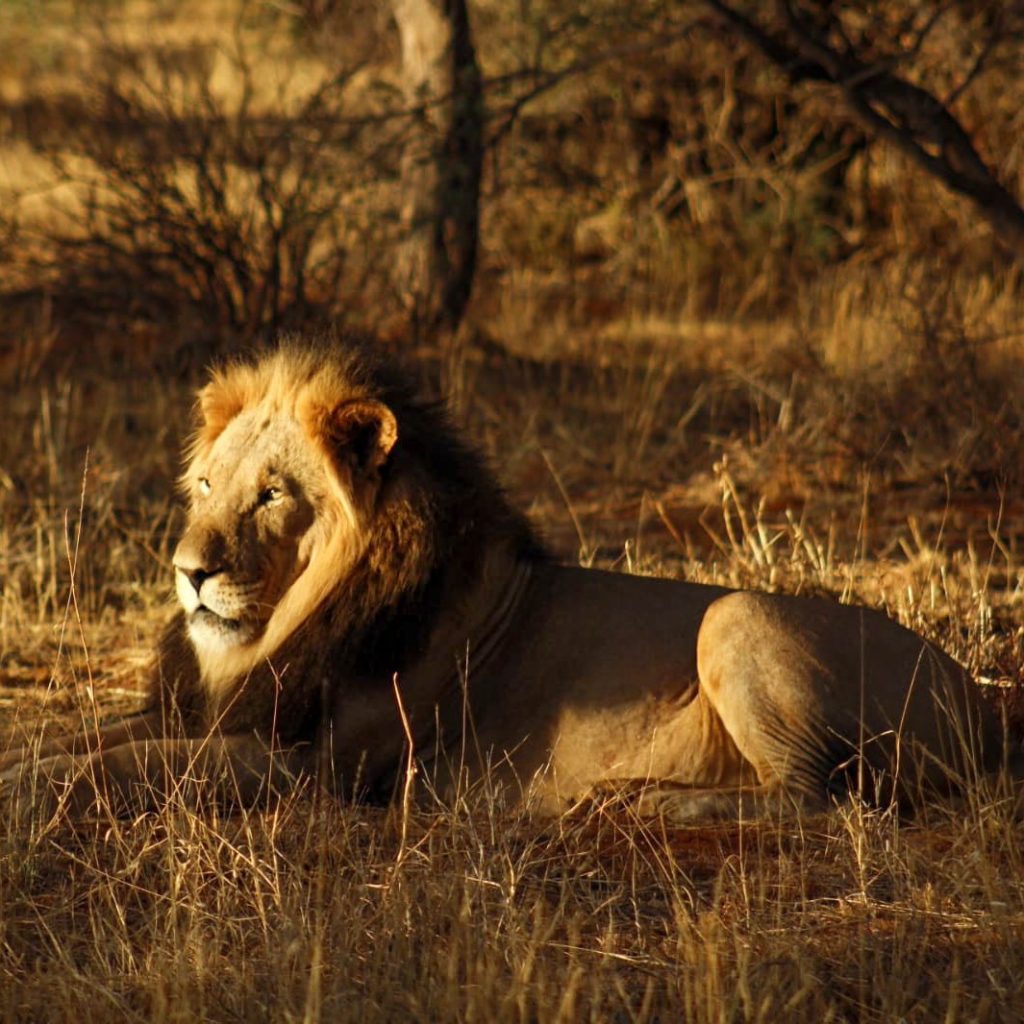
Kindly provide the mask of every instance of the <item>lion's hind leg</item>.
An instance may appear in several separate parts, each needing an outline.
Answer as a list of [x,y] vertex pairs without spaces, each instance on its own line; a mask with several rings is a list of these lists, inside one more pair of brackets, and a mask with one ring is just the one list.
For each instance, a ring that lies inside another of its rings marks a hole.
[[856,774],[863,769],[849,736],[856,709],[842,708],[841,690],[817,627],[834,607],[822,602],[793,602],[763,593],[735,591],[710,605],[699,630],[697,655],[700,689],[756,778],[758,785],[736,799],[739,808],[745,799],[752,810],[772,805],[802,810],[823,808],[832,799],[844,799],[857,785]]
[[724,821],[764,819],[789,819],[827,811],[827,802],[802,793],[790,791],[775,783],[754,786],[705,788],[680,786],[669,783],[660,783],[645,791],[638,802],[637,811],[642,817],[655,816],[675,825],[683,825],[705,821]]
[[664,780],[652,781],[621,787],[608,797],[623,804],[642,818],[659,818],[673,825],[688,825],[704,822],[764,819],[790,819],[828,810],[826,801],[805,794],[790,792],[775,783],[734,786],[695,786]]
[[571,811],[632,814],[641,819],[659,819],[672,826],[698,825],[702,823],[765,820],[789,820],[829,811],[829,802],[805,794],[790,792],[778,784],[718,785],[696,785],[664,780],[606,780],[592,787]]
[[762,785],[779,785],[789,794],[822,799],[853,797],[881,806],[897,803],[911,808],[933,795],[964,790],[984,773],[999,768],[1004,744],[999,719],[963,668],[927,641],[877,611],[820,600],[736,591],[715,601],[707,610],[698,635],[697,658],[701,691]]

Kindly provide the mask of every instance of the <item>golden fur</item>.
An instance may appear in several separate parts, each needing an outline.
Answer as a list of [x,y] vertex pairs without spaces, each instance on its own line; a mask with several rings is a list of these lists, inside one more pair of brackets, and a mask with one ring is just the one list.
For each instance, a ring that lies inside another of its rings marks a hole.
[[96,803],[96,778],[118,807],[157,802],[187,778],[208,779],[244,802],[314,771],[341,791],[387,799],[403,766],[408,727],[425,776],[442,795],[484,775],[507,794],[556,812],[598,787],[640,788],[643,806],[684,818],[765,811],[769,805],[817,807],[850,792],[879,801],[957,787],[975,772],[1020,760],[1004,743],[1003,726],[964,671],[938,649],[876,612],[822,602],[561,567],[552,563],[481,460],[455,436],[441,409],[418,398],[405,375],[352,344],[287,342],[260,358],[216,370],[201,392],[181,486],[190,504],[186,531],[174,554],[181,611],[159,644],[148,711],[98,734],[48,741],[38,764],[20,750],[0,761],[8,785],[41,774],[78,814]]

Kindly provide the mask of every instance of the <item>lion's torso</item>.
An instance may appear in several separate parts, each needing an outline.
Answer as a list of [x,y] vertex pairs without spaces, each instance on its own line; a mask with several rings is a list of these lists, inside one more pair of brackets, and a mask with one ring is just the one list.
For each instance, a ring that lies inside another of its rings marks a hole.
[[[823,600],[733,592],[723,588],[540,563],[531,567],[529,583],[499,647],[477,662],[468,636],[463,647],[447,644],[448,670],[436,655],[426,679],[413,668],[398,686],[409,696],[418,749],[435,792],[450,792],[462,782],[485,779],[545,810],[562,809],[603,783],[658,782],[709,791],[790,777],[808,795],[870,789],[876,780],[853,775],[889,772],[902,734],[908,767],[916,749],[947,750],[954,738],[949,712],[962,716],[984,749],[987,768],[1000,749],[999,721],[960,668],[939,650],[877,612]],[[381,775],[367,779],[386,791],[402,770],[405,736],[396,726],[396,700],[380,679],[371,688],[377,703],[370,712],[343,687],[336,691],[332,724],[334,749],[352,752],[338,762],[344,774],[371,767]],[[926,767],[930,784],[946,787],[946,771]],[[945,763],[961,771],[963,761],[951,756]],[[452,683],[465,668],[464,690]],[[752,666],[746,675],[735,670],[736,663]]]

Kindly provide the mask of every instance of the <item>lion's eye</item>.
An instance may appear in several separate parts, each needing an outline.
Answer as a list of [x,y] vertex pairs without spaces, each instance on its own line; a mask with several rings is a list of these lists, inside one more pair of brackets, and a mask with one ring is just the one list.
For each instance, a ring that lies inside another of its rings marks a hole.
[[261,506],[272,504],[279,500],[282,496],[281,489],[274,487],[265,487],[259,494],[257,503]]
[[201,495],[206,496],[210,494],[211,490],[211,485],[208,479],[204,477],[200,477],[198,483],[198,488]]

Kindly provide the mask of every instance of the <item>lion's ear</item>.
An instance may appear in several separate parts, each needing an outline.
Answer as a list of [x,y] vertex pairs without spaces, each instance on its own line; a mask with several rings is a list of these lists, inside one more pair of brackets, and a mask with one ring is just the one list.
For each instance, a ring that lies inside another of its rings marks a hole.
[[355,467],[364,472],[378,471],[384,466],[398,438],[397,422],[393,413],[387,405],[373,399],[354,399],[340,404],[330,414],[325,425],[332,448],[338,456],[348,458]]
[[231,375],[223,373],[215,373],[209,382],[198,393],[198,411],[202,426],[203,433],[215,437],[220,434],[230,421],[246,407],[246,403],[251,400],[251,375],[240,370]]

